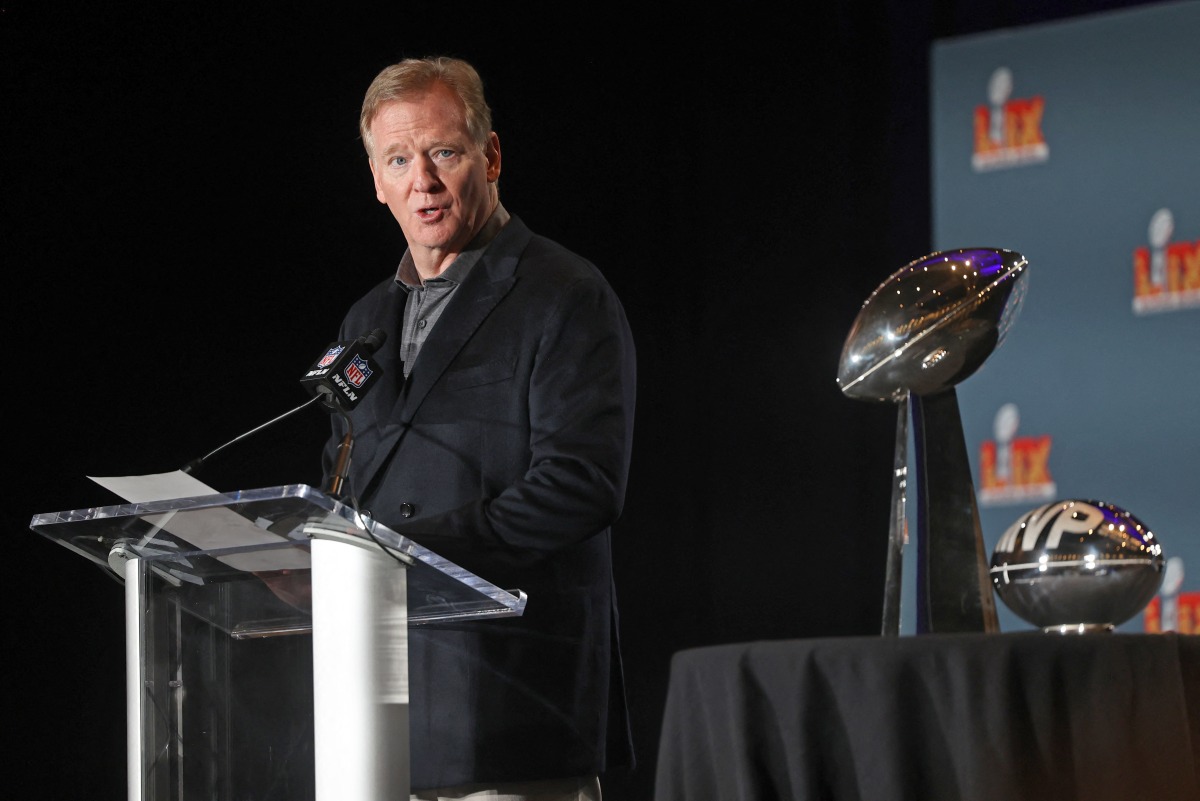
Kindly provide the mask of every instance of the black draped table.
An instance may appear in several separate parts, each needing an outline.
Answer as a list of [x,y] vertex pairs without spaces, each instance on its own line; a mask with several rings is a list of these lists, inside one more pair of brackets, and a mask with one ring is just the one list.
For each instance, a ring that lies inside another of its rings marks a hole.
[[1054,635],[1030,631],[998,634],[941,634],[753,642],[683,650],[673,656],[656,771],[655,801],[1103,801],[1200,801],[1200,636],[1165,634]]

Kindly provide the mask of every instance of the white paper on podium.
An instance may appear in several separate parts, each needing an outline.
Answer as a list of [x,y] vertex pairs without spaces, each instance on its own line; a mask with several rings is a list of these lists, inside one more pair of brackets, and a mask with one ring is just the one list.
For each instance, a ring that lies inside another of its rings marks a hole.
[[[143,516],[151,524],[198,548],[207,550],[252,545],[268,545],[289,542],[287,538],[266,530],[253,522],[225,507],[215,507],[210,509],[190,510],[184,516],[172,512]],[[118,477],[87,477],[131,503],[141,503],[178,498],[200,497],[221,494],[189,474],[177,470],[167,473]],[[308,569],[311,565],[309,552],[298,548],[281,548],[218,556],[218,560],[236,569],[251,572],[275,571],[285,569]]]
[[196,497],[219,494],[217,490],[181,470],[171,472],[138,476],[108,477],[87,477],[131,503],[141,503],[175,498]]

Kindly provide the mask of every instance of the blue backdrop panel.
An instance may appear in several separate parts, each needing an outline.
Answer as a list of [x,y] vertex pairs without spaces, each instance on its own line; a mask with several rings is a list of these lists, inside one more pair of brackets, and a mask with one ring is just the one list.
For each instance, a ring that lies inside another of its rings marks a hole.
[[[1178,614],[1200,596],[1200,244],[1200,2],[1152,5],[1031,27],[938,41],[931,51],[933,238],[935,250],[977,246],[1016,249],[1030,260],[1024,305],[1006,340],[958,391],[988,556],[1005,529],[1026,512],[1048,501],[1069,498],[1095,499],[1117,504],[1145,522],[1160,540],[1170,562],[1163,588],[1149,611],[1120,626],[1127,630],[1167,628],[1200,632],[1200,622]],[[998,600],[1002,630],[1032,629]],[[904,628],[911,631],[912,604],[905,604]]]

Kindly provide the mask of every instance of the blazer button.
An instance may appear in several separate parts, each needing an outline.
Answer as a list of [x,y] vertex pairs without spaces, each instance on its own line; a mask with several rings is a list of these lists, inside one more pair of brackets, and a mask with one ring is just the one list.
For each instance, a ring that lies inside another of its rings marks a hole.
[[400,513],[403,518],[411,518],[415,512],[415,507],[411,503],[403,502],[400,506]]

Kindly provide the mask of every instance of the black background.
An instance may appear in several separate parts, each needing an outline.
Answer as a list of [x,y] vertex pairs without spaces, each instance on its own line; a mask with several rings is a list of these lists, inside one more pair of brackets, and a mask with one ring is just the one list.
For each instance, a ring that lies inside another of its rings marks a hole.
[[[605,799],[650,799],[670,655],[686,647],[747,640],[871,634],[879,632],[895,408],[843,397],[834,380],[842,344],[864,298],[893,271],[930,251],[928,48],[937,39],[1109,11],[1134,2],[894,0],[793,6],[682,7],[676,12],[567,3],[561,9],[397,3],[373,9],[329,3],[0,4],[0,74],[4,136],[0,231],[7,292],[7,417],[5,636],[7,763],[32,781],[22,798],[124,798],[125,743],[122,587],[94,566],[28,531],[33,514],[113,503],[87,476],[167,472],[307,400],[297,379],[334,336],[343,312],[356,297],[393,269],[404,247],[401,231],[374,195],[356,124],[361,95],[379,69],[403,57],[443,53],[471,59],[483,74],[503,151],[502,201],[533,228],[596,262],[623,298],[639,349],[639,403],[630,491],[615,540],[625,653],[640,765],[605,776]],[[307,409],[210,463],[202,479],[220,490],[320,482],[318,450],[328,430],[324,413]]]

